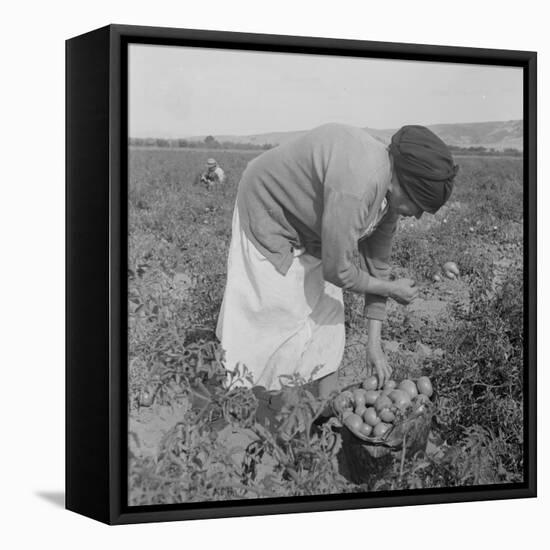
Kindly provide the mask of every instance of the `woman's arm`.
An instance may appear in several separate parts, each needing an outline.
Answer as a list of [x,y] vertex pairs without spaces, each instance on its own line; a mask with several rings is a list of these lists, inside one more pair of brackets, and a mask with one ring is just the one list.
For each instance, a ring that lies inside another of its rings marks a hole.
[[326,192],[322,236],[322,253],[323,275],[325,279],[338,287],[366,295],[366,317],[383,320],[385,317],[385,303],[388,296],[405,305],[416,297],[417,291],[414,281],[409,279],[389,280],[390,269],[389,260],[397,216],[386,216],[373,235],[358,244],[361,257],[361,268],[357,267],[352,259],[357,245],[357,238],[359,225],[357,219],[357,197],[330,190]]
[[[368,271],[371,276],[370,287],[365,295],[365,315],[370,319],[385,320],[385,308],[387,297],[391,296],[393,288],[389,280],[391,268],[389,263],[391,252],[392,241],[396,230],[399,215],[390,210],[384,217],[372,235],[359,242],[359,249],[362,267]],[[373,281],[378,281],[378,285]]]
[[380,387],[388,380],[391,378],[392,370],[382,349],[381,342],[381,337],[382,321],[374,319],[369,319],[368,324],[367,362],[367,371],[369,375],[375,371],[378,377]]

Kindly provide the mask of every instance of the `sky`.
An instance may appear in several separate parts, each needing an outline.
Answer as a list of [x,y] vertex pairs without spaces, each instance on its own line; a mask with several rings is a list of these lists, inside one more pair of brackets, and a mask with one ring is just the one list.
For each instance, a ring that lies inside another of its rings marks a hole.
[[398,128],[403,125],[491,121],[521,119],[523,114],[522,97],[522,70],[518,68],[427,62],[370,59],[360,58],[144,45],[132,44],[129,51],[129,137],[160,137],[169,138],[224,134],[243,135],[309,129],[328,122],[339,122],[357,126],[384,129]]

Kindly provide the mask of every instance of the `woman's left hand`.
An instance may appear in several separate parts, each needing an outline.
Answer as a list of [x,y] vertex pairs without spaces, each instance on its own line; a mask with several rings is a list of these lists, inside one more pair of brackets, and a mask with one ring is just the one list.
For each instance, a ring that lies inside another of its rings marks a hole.
[[379,387],[382,387],[385,382],[391,378],[392,370],[388,362],[385,354],[380,344],[369,344],[367,347],[367,371],[371,374],[375,369],[379,382]]

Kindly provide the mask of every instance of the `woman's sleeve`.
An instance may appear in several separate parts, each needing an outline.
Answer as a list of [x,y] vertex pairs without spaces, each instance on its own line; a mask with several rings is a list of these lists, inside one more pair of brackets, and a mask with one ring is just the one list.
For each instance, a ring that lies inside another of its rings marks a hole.
[[348,130],[337,126],[327,126],[325,132],[332,132],[331,145],[328,151],[323,180],[323,209],[321,237],[323,275],[326,280],[339,287],[363,294],[367,292],[370,276],[366,270],[358,267],[354,261],[358,240],[368,215],[368,208],[375,200],[380,158],[366,151],[364,143]]
[[324,279],[339,287],[361,293],[366,293],[370,276],[368,272],[357,267],[352,259],[357,248],[357,242],[361,226],[360,221],[361,199],[353,194],[349,194],[327,187],[325,191],[325,199],[323,216],[321,241],[322,245],[322,263]]
[[[359,249],[362,267],[368,270],[371,276],[381,279],[388,280],[390,275],[391,268],[389,263],[391,252],[392,241],[397,228],[398,214],[390,210],[384,217],[381,222],[372,235],[359,242]],[[386,320],[386,297],[365,293],[365,316],[370,319]]]

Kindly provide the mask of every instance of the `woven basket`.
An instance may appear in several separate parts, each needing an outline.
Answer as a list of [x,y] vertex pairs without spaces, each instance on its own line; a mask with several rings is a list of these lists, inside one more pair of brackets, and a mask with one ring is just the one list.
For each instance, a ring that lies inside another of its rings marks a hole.
[[[397,423],[382,437],[369,437],[359,438],[344,425],[342,429],[342,447],[339,458],[340,470],[345,477],[354,483],[359,484],[368,483],[379,477],[389,468],[396,457],[401,457],[403,453],[408,458],[420,451],[426,451],[434,407],[432,403],[423,404],[422,414],[411,410],[411,415]],[[355,389],[358,385],[346,389]]]

